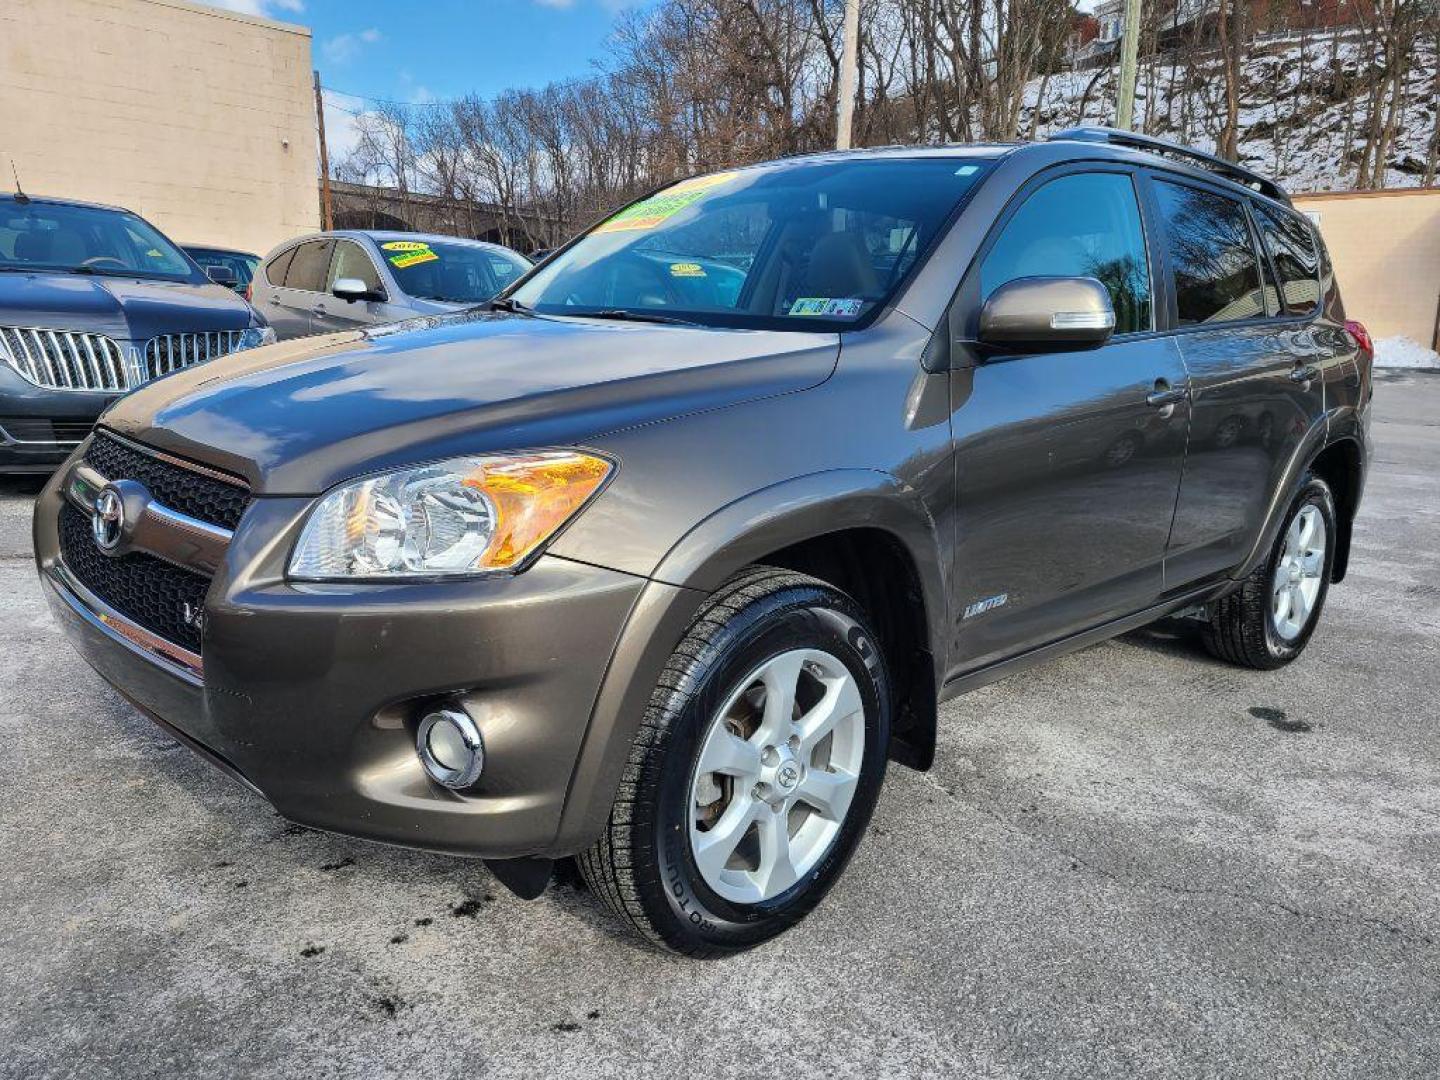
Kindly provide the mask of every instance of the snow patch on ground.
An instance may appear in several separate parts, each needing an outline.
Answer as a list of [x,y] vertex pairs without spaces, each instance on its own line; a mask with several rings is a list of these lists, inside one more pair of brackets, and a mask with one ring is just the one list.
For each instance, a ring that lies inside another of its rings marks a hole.
[[1440,354],[1403,336],[1394,336],[1375,340],[1375,363],[1376,367],[1419,369],[1440,369]]

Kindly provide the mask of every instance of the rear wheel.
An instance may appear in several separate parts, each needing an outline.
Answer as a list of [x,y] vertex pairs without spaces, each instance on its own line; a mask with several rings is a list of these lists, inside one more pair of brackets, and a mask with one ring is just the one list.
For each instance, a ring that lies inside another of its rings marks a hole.
[[882,659],[862,612],[848,597],[817,579],[762,567],[738,576],[715,594],[678,647],[660,680],[637,738],[604,834],[577,862],[594,892],[648,940],[691,956],[714,956],[755,946],[792,926],[819,902],[842,873],[870,817],[884,775],[889,728],[889,699]]
[[1209,652],[1223,660],[1259,669],[1275,669],[1291,662],[1303,651],[1313,632],[1326,599],[1335,550],[1336,516],[1333,494],[1323,480],[1310,475],[1296,497],[1270,555],[1246,580],[1241,588],[1212,604],[1203,639]]

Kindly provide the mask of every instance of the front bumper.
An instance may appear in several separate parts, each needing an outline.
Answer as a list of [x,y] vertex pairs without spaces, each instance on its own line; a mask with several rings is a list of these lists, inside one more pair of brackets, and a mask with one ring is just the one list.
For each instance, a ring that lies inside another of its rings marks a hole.
[[[562,815],[573,784],[616,775],[615,746],[603,747],[604,762],[580,763],[595,706],[626,623],[644,590],[678,591],[629,575],[547,555],[522,574],[457,582],[354,586],[299,585],[284,581],[283,567],[310,499],[259,498],[249,506],[207,595],[202,672],[167,662],[68,575],[59,551],[56,522],[63,495],[60,475],[40,494],[34,534],[40,573],[55,616],[86,660],[134,704],[266,797],[284,817],[305,825],[388,843],[491,858],[567,853],[599,824],[589,821],[562,834]],[[442,698],[456,700],[474,717],[485,739],[487,766],[474,792],[459,796],[428,780],[414,751],[414,726],[427,706]]]
[[64,462],[99,416],[120,395],[116,393],[50,389],[38,387],[22,378],[0,361],[0,473],[48,473]]

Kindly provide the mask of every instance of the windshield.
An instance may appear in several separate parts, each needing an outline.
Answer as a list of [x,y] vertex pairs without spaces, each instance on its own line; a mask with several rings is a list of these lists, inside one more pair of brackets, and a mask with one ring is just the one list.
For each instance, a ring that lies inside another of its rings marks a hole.
[[200,281],[195,269],[178,248],[147,222],[126,211],[84,206],[6,200],[0,204],[0,268],[57,272],[89,273],[181,281]]
[[476,304],[488,301],[530,268],[530,263],[521,256],[498,248],[426,240],[393,240],[379,242],[380,250],[402,291],[413,297],[437,301]]
[[230,251],[190,247],[185,249],[207,274],[213,266],[230,270],[236,279],[235,288],[241,291],[252,282],[259,260],[256,256]]
[[833,330],[852,326],[890,298],[982,173],[986,160],[951,156],[798,161],[703,176],[672,185],[623,209],[541,268],[512,294],[513,301],[542,313],[561,315],[607,314],[662,315],[706,325],[768,328]]

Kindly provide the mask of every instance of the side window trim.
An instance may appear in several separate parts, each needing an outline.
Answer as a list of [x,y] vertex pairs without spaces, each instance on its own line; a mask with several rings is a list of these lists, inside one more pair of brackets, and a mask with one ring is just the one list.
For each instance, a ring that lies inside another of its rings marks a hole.
[[1072,175],[1117,174],[1129,177],[1136,201],[1150,285],[1151,329],[1114,335],[1111,340],[1116,342],[1138,340],[1164,333],[1157,300],[1161,295],[1156,242],[1146,194],[1142,191],[1140,169],[1127,163],[1104,160],[1065,162],[1043,170],[1030,177],[1009,200],[993,222],[966,269],[947,316],[952,346],[974,345],[981,303],[980,290],[981,267],[1007,226],[1035,192],[1055,181]]
[[1156,248],[1161,252],[1169,313],[1169,329],[1165,332],[1170,335],[1212,332],[1222,329],[1264,326],[1281,320],[1276,317],[1263,315],[1241,320],[1180,325],[1178,314],[1178,301],[1174,294],[1174,265],[1169,245],[1168,231],[1164,228],[1154,184],[1165,183],[1186,187],[1241,204],[1250,234],[1252,252],[1256,258],[1262,290],[1269,267],[1267,252],[1251,214],[1251,197],[1219,185],[1208,183],[1203,179],[1156,166],[1146,165],[1138,167],[1145,175],[1146,186],[1151,189],[1148,197],[1155,202]]

